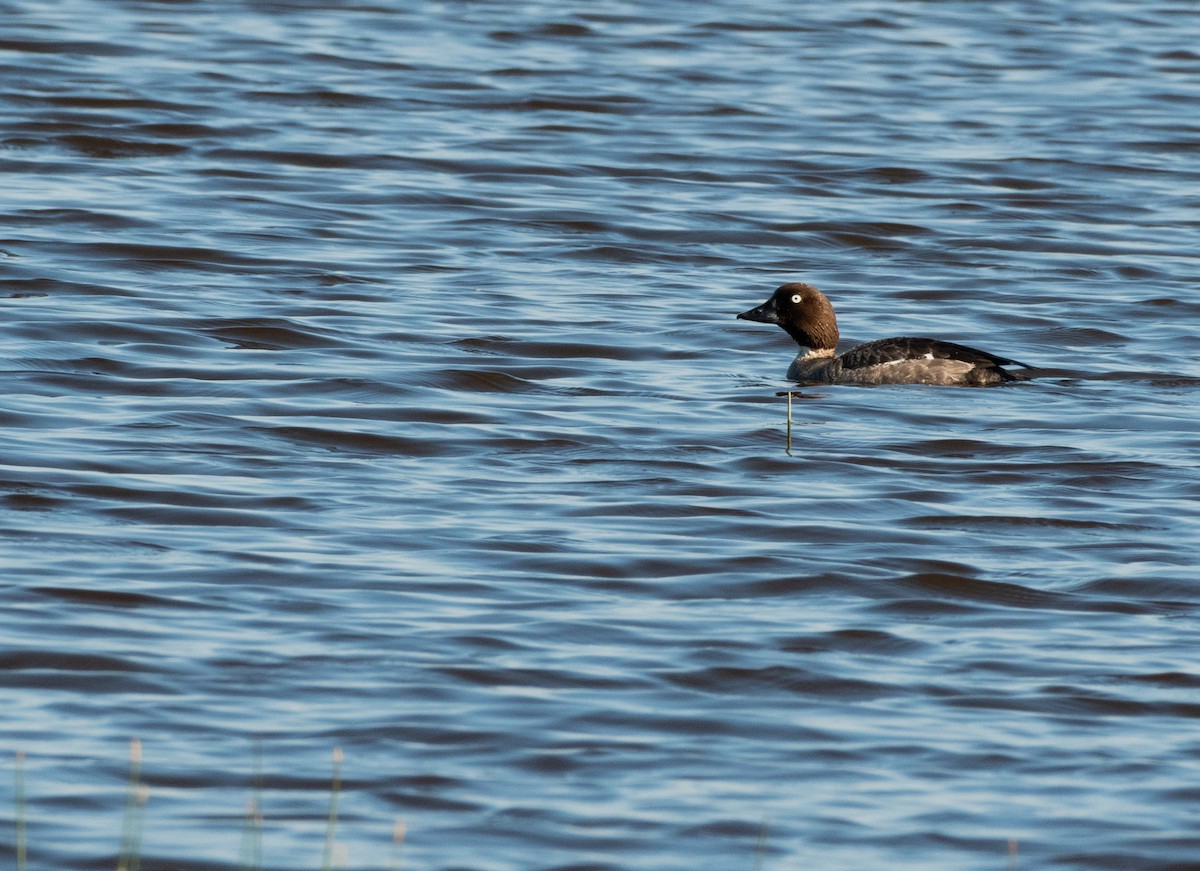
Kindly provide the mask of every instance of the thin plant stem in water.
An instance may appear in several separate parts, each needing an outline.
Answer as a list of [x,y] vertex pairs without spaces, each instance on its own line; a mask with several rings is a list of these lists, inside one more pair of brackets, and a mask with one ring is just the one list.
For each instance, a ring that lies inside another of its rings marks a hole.
[[334,854],[334,841],[337,821],[338,803],[341,784],[341,769],[344,756],[341,748],[335,747],[333,751],[333,770],[324,856],[322,867],[322,871],[332,871]]
[[400,871],[404,842],[406,834],[406,825],[402,819],[397,819],[394,826],[393,833],[391,871]]
[[787,438],[786,451],[790,456],[792,443],[792,392],[788,390],[787,399]]
[[[768,831],[768,821],[765,817],[760,825],[755,853],[754,871],[762,871],[763,863],[766,850]],[[789,395],[789,408],[790,406],[790,393]]]
[[131,739],[130,750],[130,766],[126,802],[122,830],[120,853],[117,867],[118,871],[140,871],[140,847],[144,810],[148,797],[149,790],[140,780],[142,749],[140,739]]
[[17,751],[14,778],[14,802],[16,837],[16,863],[17,871],[26,871],[26,826],[25,771],[25,751]]
[[1010,838],[1008,841],[1008,871],[1016,871],[1017,866],[1018,842],[1016,838]]
[[792,452],[792,403],[793,397],[798,392],[789,390],[776,392],[775,396],[787,396],[786,431],[786,443],[785,452],[790,456]]
[[254,747],[254,769],[252,785],[252,795],[248,803],[243,826],[242,841],[239,862],[239,871],[262,871],[262,833],[263,823],[262,800],[262,751],[261,740],[256,739]]

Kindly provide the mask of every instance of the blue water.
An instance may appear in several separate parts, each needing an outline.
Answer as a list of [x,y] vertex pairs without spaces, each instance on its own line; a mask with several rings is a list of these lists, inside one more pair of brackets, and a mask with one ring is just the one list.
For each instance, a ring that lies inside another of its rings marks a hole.
[[[0,2],[0,425],[1,747],[24,754],[29,869],[114,868],[120,846],[130,739],[143,744],[143,870],[247,868],[245,808],[259,802],[264,868],[309,870],[323,863],[334,748],[344,753],[332,865],[349,869],[396,868],[392,826],[405,825],[405,869],[847,869],[1179,869],[1200,867],[1200,672],[1196,667],[1200,507],[1200,20],[1193,2],[790,3],[497,3],[116,2]],[[813,282],[833,299],[846,341],[930,334],[1038,365],[1036,381],[996,389],[800,387],[788,442],[785,372],[795,349],[781,330],[733,319],[789,279]],[[15,810],[14,756],[0,803]],[[7,827],[0,850],[13,865],[17,827]]]

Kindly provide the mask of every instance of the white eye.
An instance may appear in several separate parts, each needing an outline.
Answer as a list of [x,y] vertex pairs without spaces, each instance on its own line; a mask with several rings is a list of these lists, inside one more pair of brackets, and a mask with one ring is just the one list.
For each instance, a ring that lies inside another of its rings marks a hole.
[[791,298],[792,303],[797,304],[802,301],[802,296],[799,294],[794,294]]

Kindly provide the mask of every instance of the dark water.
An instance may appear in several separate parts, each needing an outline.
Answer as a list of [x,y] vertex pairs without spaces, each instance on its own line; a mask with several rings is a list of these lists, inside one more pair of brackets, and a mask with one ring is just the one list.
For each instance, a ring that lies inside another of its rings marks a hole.
[[[261,737],[265,865],[281,870],[320,867],[333,747],[345,750],[336,863],[352,869],[389,867],[393,821],[406,822],[405,869],[1005,869],[1034,869],[1200,868],[1200,671],[1197,667],[1200,515],[1200,13],[1192,0],[968,3],[597,2],[570,10],[553,3],[64,2],[0,1],[0,300],[3,310],[1,747],[26,751],[30,868],[112,868],[119,843],[128,739],[145,743],[143,869],[235,867]],[[797,398],[791,454],[784,440],[787,336],[732,317],[796,278],[814,282],[835,300],[848,341],[915,332],[965,342],[1047,368],[1038,382],[991,390],[825,387]]]

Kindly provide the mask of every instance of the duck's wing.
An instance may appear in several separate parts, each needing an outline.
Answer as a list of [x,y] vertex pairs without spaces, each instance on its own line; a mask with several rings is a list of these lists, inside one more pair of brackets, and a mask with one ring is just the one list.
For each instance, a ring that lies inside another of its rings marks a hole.
[[896,337],[868,342],[855,347],[839,357],[843,370],[852,370],[918,360],[952,360],[971,364],[980,368],[994,368],[1006,365],[1031,368],[1028,364],[969,347],[946,341],[921,337]]

